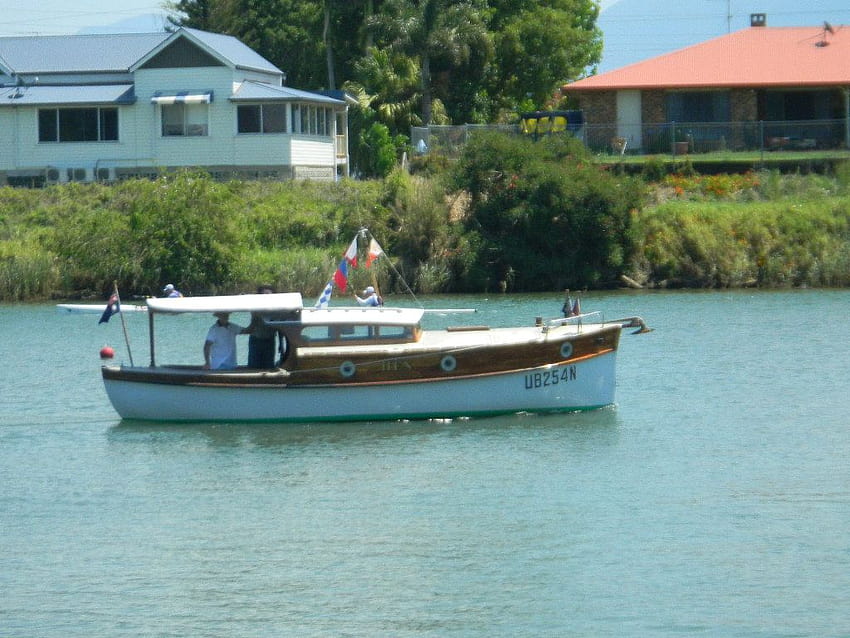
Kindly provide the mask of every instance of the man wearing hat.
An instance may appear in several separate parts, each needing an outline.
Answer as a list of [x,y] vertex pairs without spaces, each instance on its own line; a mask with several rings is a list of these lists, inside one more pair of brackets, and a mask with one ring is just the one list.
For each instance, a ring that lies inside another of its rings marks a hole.
[[163,289],[163,293],[165,293],[167,297],[172,298],[179,297],[183,297],[182,293],[178,290],[177,290],[173,284],[169,283]]
[[364,298],[354,295],[359,305],[377,307],[383,305],[383,301],[379,295],[376,292],[374,286],[368,286],[363,292]]

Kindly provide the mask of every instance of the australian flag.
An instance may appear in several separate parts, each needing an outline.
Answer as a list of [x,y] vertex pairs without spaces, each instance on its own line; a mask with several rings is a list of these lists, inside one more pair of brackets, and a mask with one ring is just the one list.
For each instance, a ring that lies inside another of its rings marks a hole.
[[112,315],[120,312],[120,301],[117,292],[114,292],[111,296],[105,309],[98,323],[104,323],[108,322]]

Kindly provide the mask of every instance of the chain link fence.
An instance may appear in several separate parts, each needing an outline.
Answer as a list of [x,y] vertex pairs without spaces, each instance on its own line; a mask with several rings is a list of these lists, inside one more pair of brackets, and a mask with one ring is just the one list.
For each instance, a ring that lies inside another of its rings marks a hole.
[[[822,120],[692,123],[674,122],[638,125],[608,124],[585,124],[573,132],[558,132],[551,135],[575,134],[593,153],[605,155],[660,155],[723,154],[753,152],[768,153],[784,151],[822,151],[850,153],[850,132],[844,119],[824,119]],[[518,125],[475,125],[411,127],[411,140],[414,156],[434,152],[450,157],[457,157],[471,135],[479,131],[494,130],[523,135],[522,128]]]

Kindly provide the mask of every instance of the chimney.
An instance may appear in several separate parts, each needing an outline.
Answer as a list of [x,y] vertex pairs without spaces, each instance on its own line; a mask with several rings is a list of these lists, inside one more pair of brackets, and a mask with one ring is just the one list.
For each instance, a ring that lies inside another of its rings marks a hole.
[[766,13],[751,13],[750,16],[750,27],[762,27],[766,26],[767,16],[766,18]]

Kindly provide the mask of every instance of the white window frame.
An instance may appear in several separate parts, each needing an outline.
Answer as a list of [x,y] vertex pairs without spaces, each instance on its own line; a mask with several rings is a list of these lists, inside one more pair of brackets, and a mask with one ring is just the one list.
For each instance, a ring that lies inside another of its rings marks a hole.
[[205,103],[191,103],[177,102],[173,104],[160,104],[160,137],[209,137],[209,105]]

